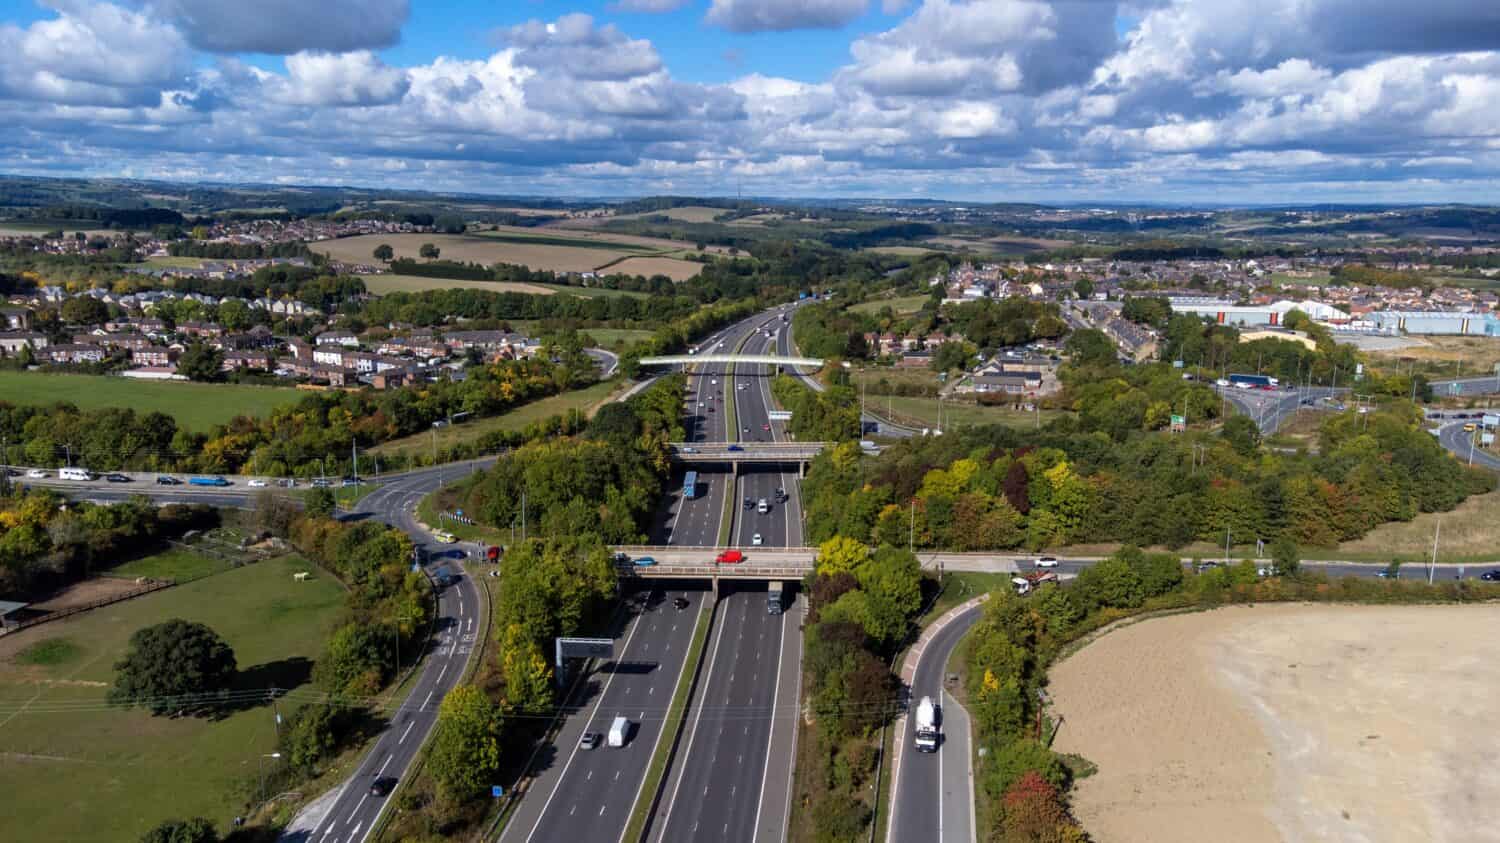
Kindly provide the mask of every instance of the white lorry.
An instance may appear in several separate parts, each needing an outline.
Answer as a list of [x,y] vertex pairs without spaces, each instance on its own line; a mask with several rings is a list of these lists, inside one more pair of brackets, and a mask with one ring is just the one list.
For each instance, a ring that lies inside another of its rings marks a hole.
[[924,696],[919,702],[916,712],[915,735],[914,745],[918,751],[927,752],[936,752],[938,748],[940,733],[937,717],[936,707],[931,698]]
[[607,736],[607,746],[615,748],[623,747],[629,738],[631,723],[625,716],[616,716],[613,721]]

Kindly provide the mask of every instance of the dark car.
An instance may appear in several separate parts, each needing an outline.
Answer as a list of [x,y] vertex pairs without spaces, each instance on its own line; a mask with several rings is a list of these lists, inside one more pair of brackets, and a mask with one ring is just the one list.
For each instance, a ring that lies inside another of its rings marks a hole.
[[5,476],[10,477],[18,477],[22,475],[22,472],[16,469],[7,467],[5,470]]
[[379,797],[383,797],[389,794],[395,785],[396,779],[392,777],[381,777],[376,779],[371,785],[369,792],[371,796]]
[[1480,575],[1480,579],[1484,581],[1496,582],[1500,580],[1500,570],[1492,570],[1484,572]]
[[311,486],[318,488],[327,488],[333,486],[332,481],[322,478],[318,478],[311,481]]
[[352,477],[346,477],[342,479],[341,483],[343,487],[350,487],[357,486],[363,482],[361,478],[350,476]]
[[1376,576],[1380,578],[1399,579],[1399,570],[1388,569],[1384,569],[1377,572]]
[[169,485],[167,486],[181,485],[182,481],[178,478],[166,475],[160,475],[156,477],[156,483],[159,485]]
[[755,502],[751,497],[745,497],[743,503],[743,508],[747,510],[753,509],[755,506]]
[[105,476],[106,482],[117,483],[128,483],[133,482],[133,478],[123,474],[117,473],[112,473]]
[[675,609],[682,610],[688,607],[689,602],[685,597],[678,596],[673,599],[673,605]]
[[744,451],[743,446],[735,444],[730,444],[726,450],[730,452],[740,452]]

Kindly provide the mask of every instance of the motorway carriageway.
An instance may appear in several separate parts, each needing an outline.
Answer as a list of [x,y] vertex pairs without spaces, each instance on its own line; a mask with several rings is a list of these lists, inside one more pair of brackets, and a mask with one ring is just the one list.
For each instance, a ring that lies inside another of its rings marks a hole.
[[[530,768],[535,777],[499,839],[518,843],[618,841],[624,833],[636,801],[653,797],[641,792],[651,758],[661,738],[674,724],[663,723],[690,645],[697,612],[707,610],[712,592],[673,585],[645,591],[647,608],[629,609],[624,627],[616,634],[616,657],[580,683],[567,700],[565,711],[583,713],[565,718],[554,741],[540,749]],[[724,500],[732,492],[728,470],[699,471],[704,490],[693,500],[671,499],[660,520],[657,535],[677,544],[715,544]],[[721,367],[706,367],[688,376],[693,397],[687,407],[686,430],[688,441],[727,442],[729,438],[723,402],[712,402],[716,412],[706,412],[715,391],[733,392]],[[635,724],[633,735],[624,748],[579,749],[579,739],[585,730],[606,735],[615,716],[625,716]],[[763,312],[717,333],[699,345],[706,350],[722,342],[730,349],[770,316]],[[689,601],[686,609],[673,608],[674,597]],[[765,591],[761,591],[757,607],[765,615]],[[673,473],[680,491],[681,472]]]
[[[687,724],[658,809],[648,827],[647,840],[671,843],[710,839],[728,841],[773,841],[785,838],[794,760],[801,664],[801,600],[774,616],[767,611],[767,591],[763,584],[720,585],[725,592],[719,603],[704,673],[687,710]],[[753,554],[752,535],[760,533],[763,548],[800,544],[802,531],[797,473],[757,466],[741,468],[730,504],[734,509],[733,545]],[[739,430],[728,432],[732,441],[787,441],[783,423],[769,421],[771,366],[741,364],[720,383],[735,406]],[[757,331],[744,343],[743,353],[759,353],[773,344],[761,325],[775,332],[782,348],[789,325],[774,316],[755,320]],[[782,487],[789,496],[785,503],[775,502],[775,490]],[[756,505],[763,498],[771,511],[762,515]]]

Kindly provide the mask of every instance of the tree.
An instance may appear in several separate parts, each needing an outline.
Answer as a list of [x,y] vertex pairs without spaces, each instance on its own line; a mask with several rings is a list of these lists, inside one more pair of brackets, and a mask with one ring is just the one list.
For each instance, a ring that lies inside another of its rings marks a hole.
[[1225,420],[1221,433],[1222,438],[1229,443],[1238,454],[1248,457],[1254,454],[1260,443],[1260,433],[1258,428],[1252,420],[1246,416],[1240,415],[1234,415]]
[[336,508],[336,502],[335,497],[331,489],[324,487],[316,487],[307,492],[304,498],[304,510],[306,515],[311,518],[331,518]]
[[1092,298],[1094,291],[1094,286],[1092,281],[1087,278],[1078,278],[1074,284],[1074,290],[1078,298],[1084,300]]
[[478,688],[461,684],[449,692],[441,704],[428,762],[429,768],[440,787],[448,796],[460,801],[482,794],[494,780],[500,761],[500,737],[502,722],[499,710]]
[[1033,770],[1028,770],[1007,789],[1002,797],[1003,813],[1003,833],[999,839],[1004,843],[1065,843],[1072,840],[1082,840],[1083,836],[1077,825],[1068,817],[1057,787]]
[[141,843],[218,843],[220,838],[212,822],[206,818],[196,817],[184,820],[166,820],[144,834],[140,839]]
[[1116,362],[1117,354],[1114,344],[1106,334],[1096,329],[1081,329],[1074,332],[1069,338],[1064,347],[1072,364],[1077,367],[1094,366],[1110,366]]
[[1111,557],[1083,570],[1076,579],[1074,586],[1086,600],[1100,606],[1116,608],[1132,608],[1140,606],[1143,601],[1143,587],[1139,576],[1127,561],[1118,557]]
[[321,760],[331,757],[338,747],[340,735],[339,710],[334,705],[305,705],[290,717],[290,722],[281,730],[278,746],[288,765],[312,775],[317,773],[317,765]]
[[511,623],[506,629],[501,648],[502,672],[506,684],[505,701],[509,710],[535,714],[545,713],[553,701],[553,672],[536,641],[528,637],[519,623]]
[[388,262],[392,260],[394,256],[394,250],[390,245],[382,243],[375,247],[371,255],[377,260]]
[[586,433],[589,438],[607,441],[619,445],[626,445],[633,442],[641,433],[641,421],[634,408],[628,402],[612,402],[601,407],[590,421]]
[[841,573],[855,573],[869,556],[870,551],[868,547],[857,540],[841,536],[836,536],[820,544],[815,568],[819,576],[831,576]]
[[1285,576],[1294,576],[1300,571],[1300,550],[1296,542],[1289,536],[1282,536],[1273,542],[1270,549],[1273,565],[1278,574]]
[[65,300],[60,309],[61,318],[67,323],[81,325],[97,325],[109,320],[109,311],[107,305],[98,299],[84,295],[78,295]]
[[229,687],[236,673],[236,657],[227,643],[205,624],[175,619],[138,630],[132,635],[126,656],[114,665],[115,681],[107,696],[112,704],[127,706],[142,705],[157,715],[178,711],[200,711],[211,707]]
[[440,249],[435,244],[429,243],[423,243],[419,249],[419,256],[426,259],[436,260],[440,254]]
[[222,379],[223,352],[200,342],[193,342],[179,357],[177,363],[177,372],[195,381],[216,381]]

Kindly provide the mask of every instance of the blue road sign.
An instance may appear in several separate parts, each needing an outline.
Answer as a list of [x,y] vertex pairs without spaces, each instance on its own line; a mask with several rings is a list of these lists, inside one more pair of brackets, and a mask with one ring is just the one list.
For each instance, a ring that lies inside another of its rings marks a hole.
[[504,796],[504,787],[497,785],[493,785],[491,789],[491,794],[493,798],[499,798]]

